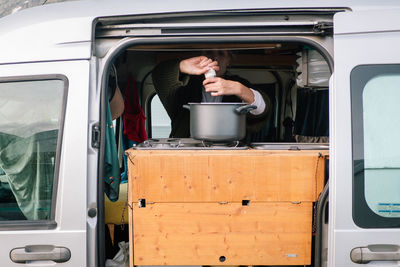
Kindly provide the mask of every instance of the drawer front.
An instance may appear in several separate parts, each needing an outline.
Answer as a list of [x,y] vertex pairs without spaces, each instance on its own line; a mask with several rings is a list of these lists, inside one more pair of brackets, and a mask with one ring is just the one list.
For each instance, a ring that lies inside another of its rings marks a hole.
[[129,169],[129,184],[131,192],[131,201],[136,202],[143,198],[150,202],[239,202],[246,200],[263,202],[272,201],[315,201],[323,187],[324,179],[324,158],[318,153],[297,151],[292,153],[270,153],[255,151],[240,153],[207,153],[193,152],[187,151],[150,153],[141,151],[130,154]]
[[295,204],[289,203],[251,203],[247,206],[237,203],[220,204],[216,203],[162,203],[148,204],[140,209],[136,203],[131,211],[130,244],[133,244],[133,265],[310,265],[311,258],[312,202]]

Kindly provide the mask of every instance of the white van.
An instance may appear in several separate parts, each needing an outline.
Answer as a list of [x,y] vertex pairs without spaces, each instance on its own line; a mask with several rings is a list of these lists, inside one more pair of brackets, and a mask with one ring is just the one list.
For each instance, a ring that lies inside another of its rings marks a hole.
[[[97,1],[93,0],[53,4],[24,10],[0,19],[0,266],[105,266],[106,240],[104,180],[106,116],[110,80],[115,81],[123,93],[131,76],[135,80],[141,105],[147,118],[145,127],[149,138],[168,138],[169,119],[157,98],[151,77],[151,70],[160,62],[173,58],[185,58],[209,49],[230,50],[235,58],[229,70],[266,89],[272,104],[272,112],[263,132],[250,137],[252,142],[293,144],[329,139],[329,165],[324,188],[312,208],[314,225],[311,256],[301,266],[398,266],[400,259],[400,183],[398,178],[400,165],[398,133],[400,122],[396,107],[400,98],[400,3],[395,1],[227,1]],[[232,265],[229,259],[221,256],[215,265]],[[121,121],[116,119],[113,126],[120,132]],[[255,265],[250,260],[234,265]],[[296,258],[297,254],[285,253],[287,258]],[[126,195],[118,200],[125,203]]]

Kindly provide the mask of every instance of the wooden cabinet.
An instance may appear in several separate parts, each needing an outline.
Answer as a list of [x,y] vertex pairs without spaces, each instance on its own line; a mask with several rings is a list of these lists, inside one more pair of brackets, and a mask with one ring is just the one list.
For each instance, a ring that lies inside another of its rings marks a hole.
[[221,201],[238,202],[244,199],[255,201],[315,201],[323,187],[324,169],[324,153],[316,151],[303,151],[275,152],[259,150],[226,150],[222,151],[186,150],[135,150],[129,150],[130,165],[129,178],[132,202],[136,202],[140,199],[145,199],[150,202],[217,202]]
[[131,265],[308,265],[311,261],[312,207],[322,189],[324,181],[324,161],[327,151],[273,151],[251,150],[237,151],[153,150],[128,150],[129,180],[130,226]]

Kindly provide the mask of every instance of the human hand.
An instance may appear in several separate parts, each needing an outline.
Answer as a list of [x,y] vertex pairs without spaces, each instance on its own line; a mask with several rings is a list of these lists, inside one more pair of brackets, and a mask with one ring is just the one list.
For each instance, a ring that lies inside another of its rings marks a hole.
[[199,57],[194,57],[187,59],[181,61],[179,65],[180,71],[180,72],[192,75],[200,75],[206,73],[209,69],[213,69],[216,71],[220,70],[219,69],[218,62],[208,58],[204,56],[197,56]]
[[212,96],[231,95],[235,95],[242,99],[245,103],[254,103],[254,94],[250,89],[239,82],[235,81],[228,80],[218,77],[214,77],[203,80],[203,85],[206,92],[210,92]]

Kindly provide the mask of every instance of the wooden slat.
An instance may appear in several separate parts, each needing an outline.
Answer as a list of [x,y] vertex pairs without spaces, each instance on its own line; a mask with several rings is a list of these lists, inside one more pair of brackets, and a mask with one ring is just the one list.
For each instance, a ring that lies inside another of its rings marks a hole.
[[215,151],[171,150],[167,151],[135,150],[130,149],[128,153],[130,159],[129,166],[129,181],[132,193],[132,201],[136,203],[138,199],[144,198],[150,202],[240,202],[244,199],[255,201],[315,201],[323,187],[324,171],[323,155],[327,155],[327,151],[320,152],[316,151],[304,151],[276,152],[255,150],[235,151]]
[[[311,244],[312,202],[298,204],[286,203],[250,203],[249,207],[236,203],[221,204],[215,203],[157,203],[148,205],[144,208],[139,208],[137,204],[133,204],[133,235],[134,265],[309,265],[311,261]],[[225,256],[225,262],[220,262],[220,256]]]
[[132,244],[135,242],[133,242],[134,238],[134,231],[133,231],[135,227],[134,228],[133,211],[133,206],[134,206],[131,201],[132,197],[131,194],[133,193],[130,191],[128,191],[128,203],[129,211],[128,209],[129,217],[129,259],[129,266],[132,267],[134,266],[133,259],[134,252]]
[[[323,155],[321,154],[319,158],[317,171],[316,178],[317,176],[316,185],[316,199],[318,199],[325,185],[325,174],[326,168],[325,164],[328,163],[329,157],[329,155]],[[324,165],[322,166],[320,168],[320,165]]]

